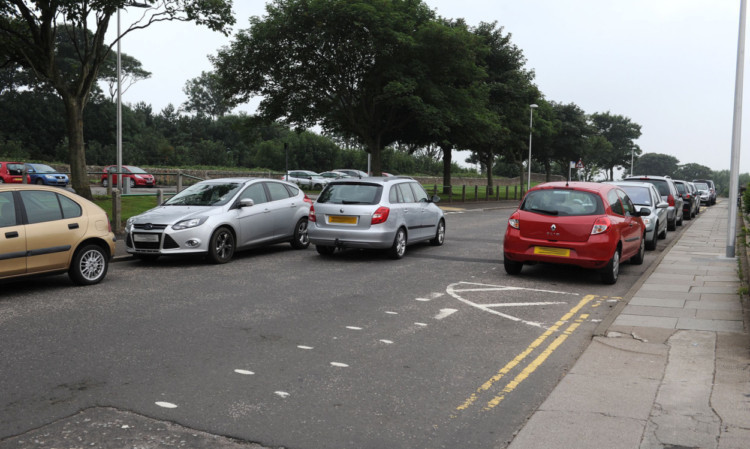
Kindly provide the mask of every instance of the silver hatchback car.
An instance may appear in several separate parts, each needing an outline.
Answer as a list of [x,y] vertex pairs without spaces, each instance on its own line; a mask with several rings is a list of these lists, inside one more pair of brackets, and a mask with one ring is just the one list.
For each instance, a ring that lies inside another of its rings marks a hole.
[[395,177],[369,177],[364,178],[348,178],[332,181],[320,194],[310,211],[309,238],[321,255],[332,255],[337,248],[375,248],[388,249],[391,258],[399,259],[404,256],[407,245],[428,240],[434,245],[444,244],[446,227],[443,211],[435,204],[440,198],[436,196],[430,198],[420,184],[411,178]]
[[212,263],[226,263],[231,259],[235,251],[263,245],[287,241],[296,249],[304,249],[309,246],[308,231],[308,216],[312,202],[297,186],[283,181],[255,178],[226,178],[202,181],[185,189],[155,208],[128,219],[126,226],[126,248],[128,252],[142,259],[153,260],[163,255],[205,254]]

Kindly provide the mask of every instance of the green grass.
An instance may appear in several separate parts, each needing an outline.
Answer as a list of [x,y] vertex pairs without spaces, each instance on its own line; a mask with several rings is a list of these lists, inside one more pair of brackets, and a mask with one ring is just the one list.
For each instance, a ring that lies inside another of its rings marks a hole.
[[[124,230],[124,225],[128,218],[139,214],[156,206],[157,205],[156,196],[125,196],[121,198],[121,205],[122,209],[121,214],[121,226]],[[96,204],[106,211],[111,221],[112,221],[112,198],[105,196],[95,196],[94,201]]]

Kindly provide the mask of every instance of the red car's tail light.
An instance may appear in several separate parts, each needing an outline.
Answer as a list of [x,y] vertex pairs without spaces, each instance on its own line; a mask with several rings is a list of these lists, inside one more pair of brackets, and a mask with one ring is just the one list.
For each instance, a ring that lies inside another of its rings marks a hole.
[[519,229],[520,227],[519,217],[519,213],[515,211],[510,217],[508,221],[508,225],[513,228],[515,229]]
[[668,197],[668,204],[670,207],[674,207],[675,205],[675,200],[674,196],[670,194]]
[[308,215],[308,220],[311,222],[316,222],[316,216],[314,206],[312,204]]
[[389,216],[390,209],[386,207],[380,207],[373,213],[371,221],[371,225],[379,224],[386,222]]
[[605,217],[600,217],[596,219],[591,232],[591,235],[595,235],[600,234],[606,232],[611,225],[609,218]]
[[309,203],[312,207],[313,202],[305,193],[304,196],[303,201]]

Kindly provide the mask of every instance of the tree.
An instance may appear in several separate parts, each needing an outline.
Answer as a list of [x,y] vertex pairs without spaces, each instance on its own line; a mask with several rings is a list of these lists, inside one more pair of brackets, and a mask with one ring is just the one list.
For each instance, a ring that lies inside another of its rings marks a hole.
[[667,154],[651,153],[647,153],[640,156],[635,162],[633,174],[638,175],[674,176],[678,169],[679,160],[675,157]]
[[414,139],[413,128],[430,123],[437,127],[442,125],[440,106],[447,103],[436,101],[436,96],[457,77],[445,67],[455,67],[454,60],[468,58],[466,51],[447,51],[435,43],[446,44],[440,24],[428,6],[419,0],[278,0],[267,5],[265,18],[251,17],[251,28],[239,33],[230,47],[222,49],[212,60],[226,90],[236,104],[258,95],[263,96],[258,112],[269,121],[278,120],[303,128],[319,125],[327,133],[356,139],[372,157],[372,171],[377,174],[381,172],[381,151],[392,142]]
[[680,165],[677,170],[675,175],[678,179],[682,179],[687,181],[691,181],[694,179],[711,179],[712,171],[709,167],[705,166],[695,163],[687,163],[689,164]]
[[[142,67],[142,63],[137,59],[124,53],[121,53],[121,71],[120,69],[122,94],[123,94],[134,84],[139,81],[150,78],[151,72],[147,71]],[[103,65],[100,72],[100,78],[107,85],[110,101],[114,102],[117,95],[117,68],[116,53],[110,52]]]
[[629,167],[631,156],[640,154],[640,148],[633,142],[641,136],[641,126],[633,122],[628,118],[621,115],[614,115],[607,112],[591,114],[590,119],[595,133],[607,139],[612,145],[611,150],[606,152],[599,152],[594,155],[596,164],[608,172],[608,179],[613,180],[615,167]]
[[203,71],[199,77],[187,81],[182,91],[187,95],[188,99],[183,105],[184,110],[217,118],[222,117],[232,109],[232,104],[225,97],[221,89],[221,85],[219,77],[215,73]]
[[[0,66],[18,65],[33,72],[39,80],[53,89],[61,99],[65,108],[65,121],[71,170],[71,185],[79,195],[92,198],[87,174],[84,140],[84,110],[112,48],[122,36],[161,21],[191,21],[217,31],[226,32],[226,27],[234,23],[230,0],[145,0],[147,5],[142,18],[130,26],[110,44],[104,42],[112,18],[119,9],[132,4],[125,0],[101,0],[94,2],[84,2],[68,0],[52,2],[37,0],[6,0],[0,4],[0,55]],[[68,40],[75,52],[60,55],[58,42]],[[94,30],[89,30],[90,25],[96,26]]]

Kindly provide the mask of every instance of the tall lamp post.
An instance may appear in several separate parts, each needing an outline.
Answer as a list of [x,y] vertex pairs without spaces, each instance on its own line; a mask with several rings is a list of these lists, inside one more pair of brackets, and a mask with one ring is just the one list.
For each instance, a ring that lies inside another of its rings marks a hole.
[[530,190],[531,166],[532,148],[532,142],[533,120],[533,111],[539,106],[536,104],[530,104],[530,128],[529,141],[528,168],[527,191]]

